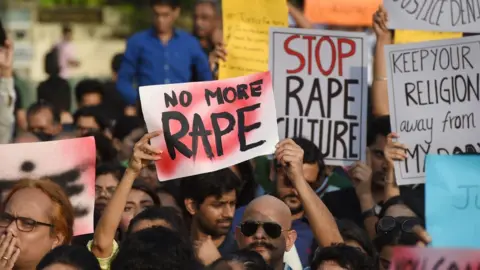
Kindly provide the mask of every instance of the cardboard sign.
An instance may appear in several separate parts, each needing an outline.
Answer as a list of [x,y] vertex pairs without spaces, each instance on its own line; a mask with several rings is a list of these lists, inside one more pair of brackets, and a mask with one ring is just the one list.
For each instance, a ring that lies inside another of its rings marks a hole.
[[366,135],[367,97],[367,35],[361,34],[327,31],[281,28],[271,28],[270,33],[271,46],[270,53],[270,68],[274,80],[275,98],[278,120],[278,128],[281,138],[296,137],[304,137],[315,143],[320,149],[327,165],[348,165],[354,162],[365,159]]
[[395,247],[389,270],[449,270],[454,269],[459,270],[480,269],[480,251],[476,250],[446,249],[425,248],[405,247]]
[[480,1],[476,0],[452,0],[448,1],[436,0],[384,0],[384,6],[388,13],[388,28],[395,29],[423,30],[432,31],[463,32],[469,32],[473,33],[480,32]]
[[283,0],[228,0],[222,1],[223,27],[223,33],[224,41],[228,53],[226,62],[221,61],[219,67],[219,78],[223,79],[237,77],[255,73],[268,71],[268,54],[269,44],[268,35],[269,27],[274,26],[288,27],[288,14],[287,1]]
[[433,238],[432,246],[446,248],[480,248],[480,229],[480,220],[478,217],[478,212],[480,208],[480,184],[477,179],[480,174],[480,156],[476,156],[455,155],[453,156],[427,155],[426,178],[426,212],[427,230]]
[[278,141],[278,135],[276,129],[276,117],[271,78],[269,71],[237,78],[215,81],[165,85],[159,85],[140,87],[140,95],[145,121],[150,132],[162,130],[164,134],[152,140],[152,145],[164,152],[162,159],[156,163],[158,178],[162,181],[210,172],[231,166],[258,156],[272,154]]
[[425,174],[425,158],[427,154],[442,154],[475,153],[480,152],[480,115],[477,114],[480,103],[480,75],[478,71],[480,67],[478,60],[480,56],[479,36],[472,37],[412,44],[385,46],[387,64],[389,100],[392,130],[399,134],[401,142],[408,146],[407,159],[403,162],[397,162],[395,170],[397,183],[401,185],[423,183]]
[[366,26],[371,27],[373,15],[381,3],[381,0],[305,0],[305,14],[308,20],[314,23],[348,26]]
[[9,190],[13,187],[18,180],[25,179],[31,179],[48,178],[62,186],[69,197],[75,210],[75,217],[74,234],[79,235],[93,233],[93,221],[95,194],[95,173],[96,151],[94,137],[83,138],[46,142],[9,144],[0,145],[0,158],[2,161],[0,164],[0,190],[4,199]]
[[408,30],[395,30],[394,41],[395,44],[402,44],[420,42],[440,40],[458,38],[462,37],[463,33],[459,32],[440,32],[430,31]]

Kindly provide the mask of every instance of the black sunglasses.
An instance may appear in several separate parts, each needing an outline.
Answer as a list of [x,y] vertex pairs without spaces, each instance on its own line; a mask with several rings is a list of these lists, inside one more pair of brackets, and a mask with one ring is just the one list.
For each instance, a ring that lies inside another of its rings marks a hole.
[[377,224],[376,229],[377,229],[377,233],[380,232],[387,233],[393,230],[398,226],[400,227],[403,232],[409,233],[413,233],[413,228],[417,225],[421,225],[421,222],[416,218],[396,218],[389,216],[385,216],[380,219]]
[[281,233],[289,230],[282,230],[282,228],[279,224],[272,222],[264,222],[250,221],[246,221],[242,223],[237,227],[239,227],[242,234],[247,237],[253,236],[257,231],[260,226],[262,227],[264,231],[270,238],[275,239],[281,236]]

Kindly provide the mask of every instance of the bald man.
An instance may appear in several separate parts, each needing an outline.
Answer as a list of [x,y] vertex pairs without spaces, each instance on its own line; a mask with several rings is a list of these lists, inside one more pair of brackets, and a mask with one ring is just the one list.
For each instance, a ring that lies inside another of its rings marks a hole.
[[285,252],[290,250],[293,246],[297,237],[296,231],[291,229],[291,212],[287,205],[282,201],[270,195],[265,195],[253,200],[246,208],[243,216],[242,221],[236,230],[236,239],[240,248],[244,248],[255,251],[262,255],[266,262],[273,267],[274,270],[280,270],[284,269],[283,257]]

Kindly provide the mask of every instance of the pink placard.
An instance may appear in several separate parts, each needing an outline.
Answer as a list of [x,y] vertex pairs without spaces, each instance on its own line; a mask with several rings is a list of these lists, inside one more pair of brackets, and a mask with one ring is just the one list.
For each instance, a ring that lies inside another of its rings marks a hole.
[[480,269],[480,250],[445,249],[429,248],[421,248],[399,247],[394,249],[394,254],[391,262],[390,269],[395,270],[452,270],[450,269],[463,270]]
[[30,179],[49,178],[62,186],[68,195],[75,209],[75,217],[74,234],[79,235],[93,233],[93,217],[95,194],[95,170],[96,154],[95,141],[93,137],[46,142],[24,143],[0,145],[0,189],[3,199],[16,181],[26,178]]

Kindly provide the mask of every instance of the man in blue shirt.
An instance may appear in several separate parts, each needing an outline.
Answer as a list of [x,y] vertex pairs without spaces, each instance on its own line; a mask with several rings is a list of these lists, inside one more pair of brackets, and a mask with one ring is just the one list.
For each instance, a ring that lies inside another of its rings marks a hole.
[[139,86],[161,84],[169,84],[190,82],[193,76],[198,81],[213,80],[207,57],[203,51],[197,39],[191,35],[185,32],[174,28],[174,23],[180,13],[179,0],[150,0],[150,4],[154,15],[154,27],[135,34],[127,42],[127,47],[118,76],[117,87],[127,103],[131,105],[135,104],[138,96],[138,92],[133,86],[135,82]]

